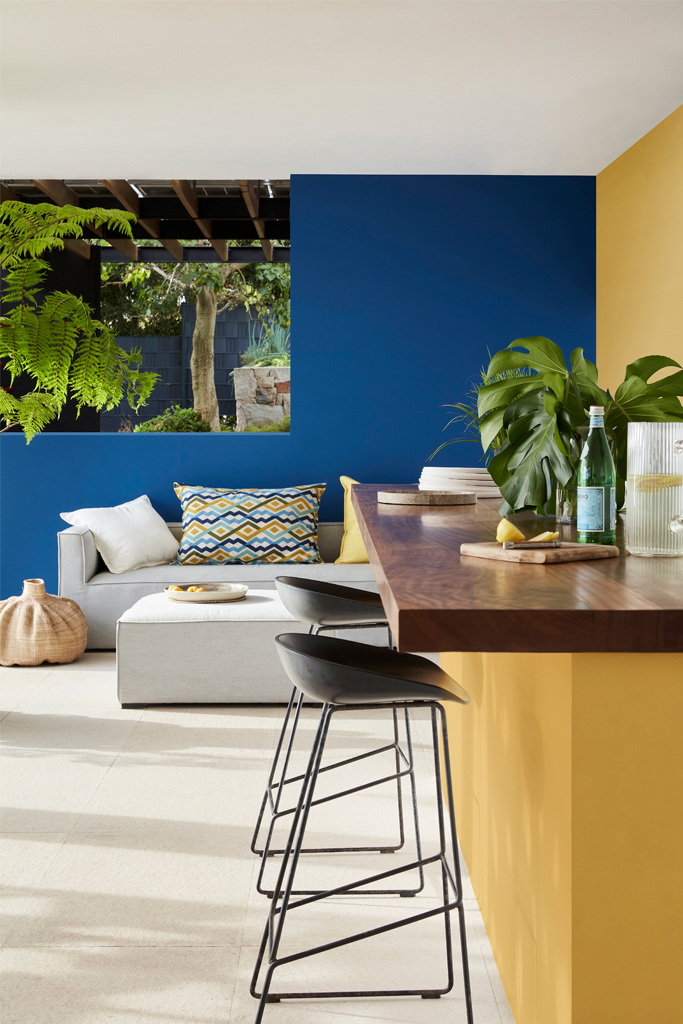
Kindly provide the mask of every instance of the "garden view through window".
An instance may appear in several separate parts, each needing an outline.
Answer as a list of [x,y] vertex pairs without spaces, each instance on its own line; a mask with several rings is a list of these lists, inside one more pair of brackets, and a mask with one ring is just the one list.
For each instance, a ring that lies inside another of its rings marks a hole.
[[[41,365],[4,359],[2,384],[7,396],[3,428],[31,435],[39,430],[122,432],[288,432],[290,427],[290,315],[289,180],[165,181],[131,180],[3,181],[4,224],[17,252],[23,234],[55,235],[44,252],[20,255],[37,279],[38,293],[32,296],[10,281],[12,258],[4,264],[3,315],[10,314],[20,332],[38,321],[51,328],[56,356],[44,351]],[[70,325],[54,320],[58,294],[70,296]],[[47,365],[45,360],[64,359],[62,336],[76,325],[68,365]],[[49,384],[57,377],[70,383],[57,392]],[[91,377],[85,385],[79,368],[85,364]],[[48,337],[43,328],[36,327],[36,335]],[[87,345],[98,347],[96,359]]]

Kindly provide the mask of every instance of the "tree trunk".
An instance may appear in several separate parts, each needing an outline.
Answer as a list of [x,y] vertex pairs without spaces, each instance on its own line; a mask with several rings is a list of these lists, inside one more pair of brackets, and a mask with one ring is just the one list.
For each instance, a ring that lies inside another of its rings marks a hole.
[[207,287],[202,287],[198,292],[196,298],[196,322],[193,337],[193,348],[191,360],[191,371],[195,410],[210,426],[212,431],[220,432],[219,412],[214,375],[214,339],[217,305],[215,292]]

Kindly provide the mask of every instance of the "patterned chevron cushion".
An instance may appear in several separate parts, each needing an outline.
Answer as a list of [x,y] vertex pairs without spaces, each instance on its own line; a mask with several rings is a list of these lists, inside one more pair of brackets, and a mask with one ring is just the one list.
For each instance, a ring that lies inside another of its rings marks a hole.
[[217,489],[175,483],[174,488],[182,506],[183,535],[177,561],[182,564],[209,564],[267,562],[320,563],[317,534],[319,504],[327,484],[320,484],[272,489]]

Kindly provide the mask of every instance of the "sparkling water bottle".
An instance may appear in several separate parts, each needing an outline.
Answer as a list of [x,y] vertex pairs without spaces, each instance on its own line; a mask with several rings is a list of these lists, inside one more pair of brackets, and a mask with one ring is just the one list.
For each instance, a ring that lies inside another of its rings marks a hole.
[[616,470],[604,428],[604,408],[600,406],[590,406],[590,427],[588,437],[584,445],[579,463],[577,495],[577,519],[578,541],[582,543],[615,544],[616,523]]

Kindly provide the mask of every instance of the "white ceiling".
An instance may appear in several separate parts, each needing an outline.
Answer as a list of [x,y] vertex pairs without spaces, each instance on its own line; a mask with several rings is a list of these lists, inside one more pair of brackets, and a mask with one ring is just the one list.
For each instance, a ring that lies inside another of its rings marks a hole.
[[2,84],[0,177],[6,178],[241,178],[288,177],[291,173],[596,174],[683,102],[683,4],[674,0],[453,0],[212,0],[79,0],[2,0]]

